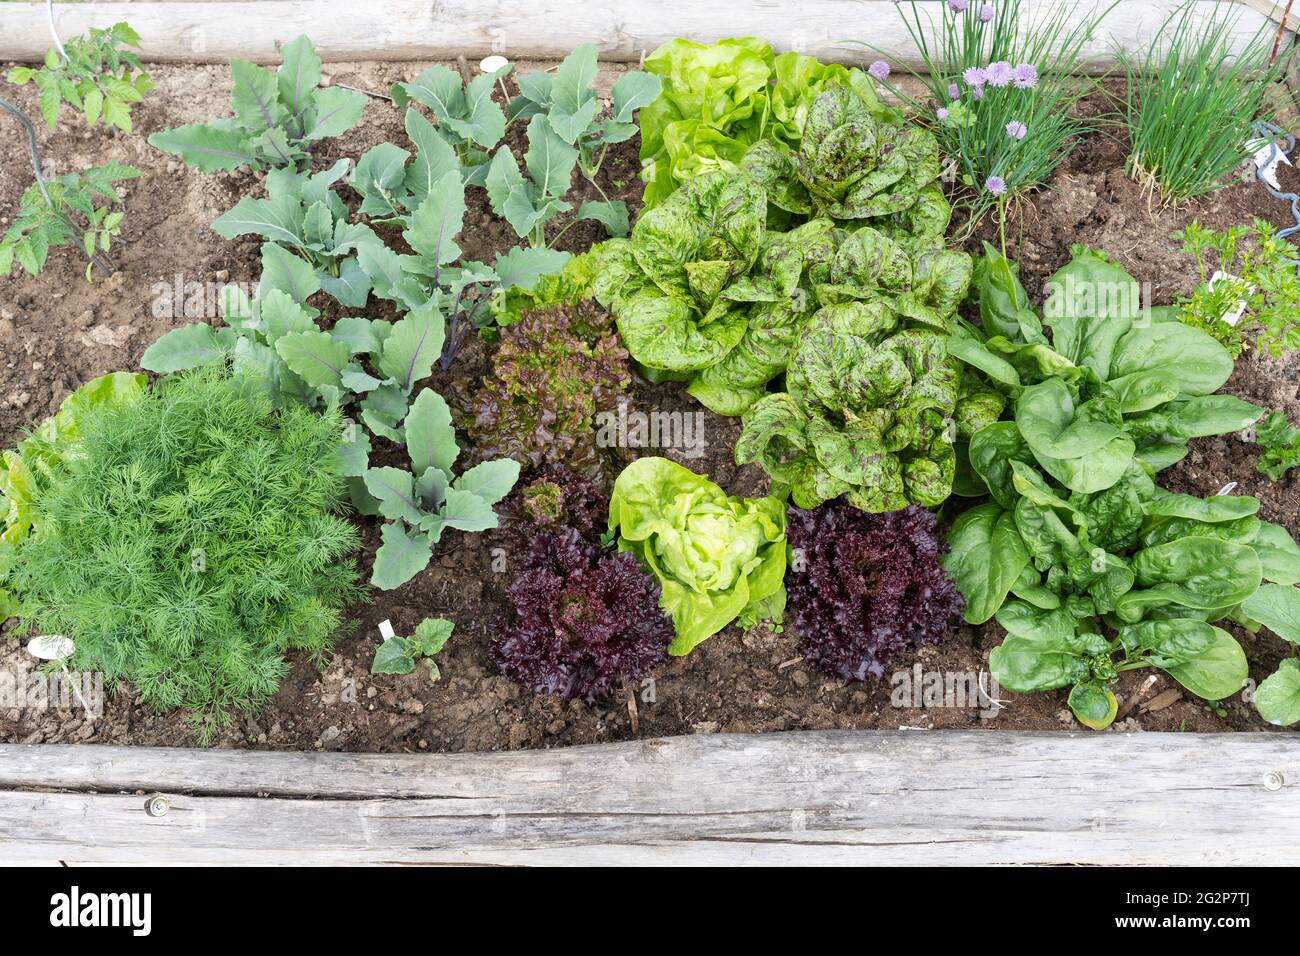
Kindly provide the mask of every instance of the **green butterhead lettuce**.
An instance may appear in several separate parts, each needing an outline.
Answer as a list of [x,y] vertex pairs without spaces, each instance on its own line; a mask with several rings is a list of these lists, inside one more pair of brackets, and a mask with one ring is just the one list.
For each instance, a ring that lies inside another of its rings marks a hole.
[[616,480],[610,502],[609,533],[617,536],[619,550],[633,553],[662,586],[660,605],[672,619],[677,633],[668,653],[681,656],[737,619],[744,628],[762,619],[780,620],[784,605],[783,580],[786,566],[785,507],[777,498],[749,499],[730,497],[715,483],[666,458],[647,457],[629,464]]
[[0,458],[0,570],[0,621],[17,612],[17,601],[2,585],[13,566],[17,548],[39,525],[41,517],[35,501],[54,479],[59,466],[76,456],[81,426],[88,414],[98,408],[127,403],[141,396],[149,384],[147,375],[114,372],[92,379],[65,398],[56,414],[39,426],[14,449],[5,451]]

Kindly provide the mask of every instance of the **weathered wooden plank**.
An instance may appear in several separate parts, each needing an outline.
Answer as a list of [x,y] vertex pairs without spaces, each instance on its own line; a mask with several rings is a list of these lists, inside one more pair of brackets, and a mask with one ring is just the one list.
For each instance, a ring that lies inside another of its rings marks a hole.
[[[1293,734],[1092,734],[863,731],[700,736],[545,751],[458,755],[372,755],[181,750],[119,747],[0,745],[0,860],[16,862],[138,863],[164,861],[195,863],[731,863],[1016,864],[1057,862],[1206,864],[1293,863],[1300,857],[1300,738]],[[166,793],[172,806],[162,817],[150,817],[138,791]]]
[[[126,18],[142,37],[145,58],[152,61],[223,62],[231,57],[278,63],[280,46],[302,32],[309,32],[322,55],[329,60],[429,60],[500,53],[520,59],[561,58],[579,42],[596,42],[605,60],[628,62],[677,35],[705,41],[741,34],[761,35],[779,50],[795,49],[839,62],[857,62],[877,56],[862,46],[864,42],[914,66],[919,66],[914,45],[890,0],[802,0],[794,7],[781,0],[749,0],[722,4],[683,0],[606,0],[598,4],[565,0],[266,0],[237,2],[136,2],[56,4],[56,25],[63,38]],[[1111,12],[1084,51],[1086,66],[1095,71],[1112,67],[1116,48],[1138,54],[1179,0],[1123,0]],[[37,60],[51,44],[44,4],[32,2],[0,2],[0,59]],[[1064,7],[1076,21],[1104,7],[1105,3],[1025,2],[1026,17],[1044,16]],[[1269,21],[1266,14],[1243,6],[1233,36],[1242,44]],[[940,0],[922,3],[938,17]],[[1208,16],[1213,0],[1198,0]]]

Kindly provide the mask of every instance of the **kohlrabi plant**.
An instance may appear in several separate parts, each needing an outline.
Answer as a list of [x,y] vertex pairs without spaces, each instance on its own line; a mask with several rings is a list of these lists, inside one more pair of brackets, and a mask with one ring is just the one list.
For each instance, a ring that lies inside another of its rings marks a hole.
[[231,100],[234,119],[218,119],[205,124],[189,124],[150,135],[148,143],[204,172],[235,169],[244,165],[256,170],[281,167],[297,170],[309,168],[311,148],[321,140],[341,135],[357,123],[365,107],[365,95],[336,86],[320,87],[321,61],[307,35],[302,35],[282,47],[282,63],[276,73],[250,62],[236,59],[229,63],[234,83]]
[[487,172],[490,152],[504,137],[507,124],[505,110],[492,99],[494,88],[510,70],[509,63],[494,71],[483,72],[465,84],[455,70],[435,63],[412,82],[399,82],[393,85],[391,95],[399,109],[414,101],[426,106],[435,118],[439,135],[452,147],[456,161],[466,184],[483,185]]
[[[530,290],[545,275],[561,271],[570,258],[570,253],[542,248],[515,248],[497,257],[495,265],[463,260],[457,239],[463,227],[466,210],[465,183],[444,142],[436,138],[421,142],[418,158],[408,169],[404,151],[383,166],[390,172],[380,174],[377,167],[366,165],[370,152],[363,156],[351,181],[366,200],[390,204],[402,189],[416,205],[408,208],[406,198],[394,201],[390,221],[404,226],[402,235],[414,254],[401,255],[380,242],[358,247],[357,260],[378,298],[394,302],[402,310],[436,310],[446,317],[447,331],[441,362],[447,369],[470,333],[495,323],[491,303],[516,289]],[[408,129],[428,121],[408,112]]]
[[660,606],[673,621],[676,633],[668,651],[679,657],[734,621],[745,629],[765,619],[780,624],[785,605],[784,577],[786,568],[785,507],[778,498],[746,499],[732,497],[707,478],[662,457],[646,457],[630,463],[616,479],[610,502],[608,537],[617,540],[619,551],[631,552],[662,586]]
[[1256,217],[1251,226],[1234,226],[1220,232],[1194,222],[1173,237],[1184,243],[1181,251],[1194,257],[1200,281],[1192,296],[1179,302],[1181,320],[1216,337],[1235,357],[1250,345],[1275,357],[1300,353],[1300,280],[1296,266],[1297,249],[1290,241],[1278,237],[1274,226]]
[[113,184],[142,176],[140,170],[113,161],[103,166],[58,176],[51,180],[39,179],[23,193],[16,218],[0,237],[0,275],[9,275],[15,262],[34,277],[44,268],[50,249],[74,243],[87,260],[86,277],[89,282],[96,267],[109,275],[116,269],[108,254],[114,237],[120,233],[123,212],[112,207],[122,202]]
[[[509,460],[487,462],[453,479],[450,466],[459,453],[446,402],[430,389],[415,390],[418,383],[429,377],[443,347],[444,319],[434,307],[411,310],[395,322],[354,317],[340,318],[328,333],[316,326],[316,312],[305,301],[318,287],[311,266],[272,242],[263,246],[263,276],[252,302],[232,285],[222,290],[223,329],[200,323],[170,331],[147,349],[140,363],[148,370],[166,374],[228,360],[242,377],[277,406],[302,404],[314,409],[345,409],[357,415],[364,428],[349,423],[339,444],[340,470],[359,510],[393,519],[383,530],[384,545],[375,559],[374,584],[385,589],[399,586],[426,566],[444,527],[475,531],[497,526],[492,506],[512,488],[520,466]],[[413,471],[392,467],[370,468],[371,435],[405,446]]]
[[395,634],[385,638],[375,655],[371,669],[371,673],[403,675],[412,673],[420,661],[427,665],[431,681],[441,680],[441,672],[434,658],[444,647],[454,628],[453,622],[439,618],[425,618],[415,629],[413,637],[403,637]]
[[580,152],[556,132],[548,115],[538,113],[529,121],[527,131],[529,146],[524,155],[524,172],[520,170],[518,162],[509,146],[501,146],[493,157],[484,181],[493,211],[508,222],[520,238],[526,238],[531,248],[542,249],[553,243],[574,223],[584,220],[599,221],[611,236],[624,236],[628,230],[628,212],[623,202],[589,201],[583,203],[567,225],[548,240],[546,236],[546,225],[558,215],[572,210],[573,205],[564,198],[570,189],[572,174]]
[[155,87],[142,67],[137,55],[126,47],[140,48],[139,35],[125,22],[118,22],[108,29],[91,28],[86,35],[77,37],[48,50],[42,67],[15,66],[6,74],[9,82],[20,85],[32,82],[38,90],[40,110],[50,130],[56,127],[61,106],[65,103],[82,113],[88,126],[93,126],[102,118],[105,124],[128,133],[132,130],[130,109]]
[[314,174],[284,168],[270,170],[266,179],[267,199],[243,197],[235,207],[215,220],[211,228],[227,239],[243,235],[258,235],[291,251],[313,267],[321,289],[347,307],[360,308],[366,304],[371,288],[371,280],[359,263],[355,254],[360,245],[382,243],[368,225],[349,222],[349,211],[332,186],[347,174],[350,161],[342,158],[330,169]]
[[[600,188],[597,176],[610,146],[630,139],[638,131],[634,120],[636,111],[654,101],[660,93],[662,77],[637,71],[624,72],[612,86],[612,114],[604,117],[600,101],[592,85],[597,72],[597,50],[594,44],[581,44],[553,72],[537,71],[518,78],[520,94],[511,101],[507,113],[508,119],[529,121],[530,144],[533,140],[532,118],[543,115],[549,128],[565,143],[577,149],[578,170],[602,195],[601,202],[585,202],[578,211],[577,219],[597,219],[611,236],[626,235],[629,219],[626,205],[620,200],[609,200]],[[522,197],[516,197],[511,206],[520,206]]]
[[497,527],[499,519],[492,507],[512,490],[521,470],[518,462],[505,458],[482,462],[456,476],[451,469],[459,453],[449,408],[441,396],[427,387],[413,401],[402,427],[411,470],[391,466],[369,467],[363,476],[367,490],[377,500],[379,513],[389,520],[381,532],[383,543],[376,554],[372,584],[386,591],[403,585],[426,567],[445,528],[475,532]]

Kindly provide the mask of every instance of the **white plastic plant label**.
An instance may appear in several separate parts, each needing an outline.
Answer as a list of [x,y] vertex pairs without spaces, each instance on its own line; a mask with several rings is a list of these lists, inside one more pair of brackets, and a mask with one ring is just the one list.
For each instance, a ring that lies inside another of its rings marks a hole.
[[392,639],[395,635],[395,631],[389,619],[379,622],[378,627],[381,637],[385,640]]
[[[1246,300],[1242,298],[1237,300],[1233,308],[1222,315],[1221,320],[1233,327],[1240,322],[1247,306]],[[1219,281],[1240,282],[1239,278],[1221,270],[1217,270],[1209,279],[1207,287],[1212,289]],[[1246,291],[1253,293],[1256,289],[1252,287]]]
[[1277,178],[1277,167],[1279,162],[1284,162],[1289,165],[1293,165],[1289,158],[1269,140],[1255,140],[1248,145],[1253,151],[1252,160],[1257,170],[1260,179],[1275,190],[1282,191]]
[[494,73],[506,66],[510,63],[506,57],[499,55],[490,55],[482,60],[479,65],[481,72],[486,73]]
[[43,635],[33,638],[27,645],[28,652],[39,659],[44,660],[62,660],[72,655],[75,649],[74,642],[69,638],[59,635]]

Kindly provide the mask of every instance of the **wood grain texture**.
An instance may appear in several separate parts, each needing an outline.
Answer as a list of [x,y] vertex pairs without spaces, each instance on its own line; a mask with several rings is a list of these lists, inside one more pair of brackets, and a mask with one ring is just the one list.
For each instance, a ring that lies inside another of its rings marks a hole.
[[[125,19],[140,33],[146,61],[219,62],[235,57],[275,64],[281,45],[306,31],[326,60],[430,60],[500,53],[518,59],[560,59],[581,42],[597,43],[606,61],[635,61],[668,39],[681,36],[705,42],[740,34],[760,35],[780,51],[794,49],[838,62],[859,62],[877,57],[864,43],[914,67],[919,66],[914,46],[891,0],[742,0],[705,4],[696,0],[605,0],[599,4],[576,0],[269,0],[237,2],[96,2],[56,5],[56,23],[62,38]],[[1086,67],[1096,72],[1113,66],[1116,47],[1138,54],[1179,0],[1122,0],[1108,15],[1085,50]],[[43,2],[4,2],[0,4],[0,59],[39,60],[51,43]],[[1037,18],[1064,7],[1075,20],[1094,15],[1107,3],[1025,2],[1026,18]],[[1233,35],[1241,43],[1270,21],[1258,11],[1243,5]],[[924,0],[922,4],[937,21],[941,0]],[[1208,16],[1212,0],[1197,0]]]
[[[1104,734],[862,731],[698,736],[545,751],[457,755],[373,755],[212,751],[114,747],[0,745],[0,861],[28,863],[334,863],[511,864],[642,863],[969,864],[1293,864],[1300,856],[1300,738],[1293,734]],[[160,818],[145,813],[146,794],[167,794],[172,808]]]

